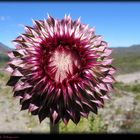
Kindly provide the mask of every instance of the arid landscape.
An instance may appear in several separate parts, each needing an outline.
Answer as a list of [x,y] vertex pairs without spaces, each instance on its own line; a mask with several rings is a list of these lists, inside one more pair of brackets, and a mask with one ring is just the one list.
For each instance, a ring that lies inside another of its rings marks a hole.
[[[115,76],[117,82],[114,85],[114,92],[110,93],[111,99],[105,101],[105,105],[104,108],[99,109],[98,115],[90,114],[88,119],[81,119],[80,123],[77,125],[71,122],[66,126],[62,123],[60,123],[60,133],[140,133],[140,75],[140,45],[136,45],[126,48],[120,47],[122,48],[113,48],[112,56],[114,59],[113,65],[117,68],[117,72]],[[18,99],[13,98],[12,93],[12,89],[6,86],[7,78],[8,80],[9,76],[5,71],[4,68],[8,59],[5,54],[9,49],[4,45],[0,43],[0,110],[1,114],[0,121],[0,133],[18,133],[16,132],[25,133],[49,133],[49,120],[47,119],[40,124],[37,116],[32,116],[26,111],[20,111],[20,107]]]

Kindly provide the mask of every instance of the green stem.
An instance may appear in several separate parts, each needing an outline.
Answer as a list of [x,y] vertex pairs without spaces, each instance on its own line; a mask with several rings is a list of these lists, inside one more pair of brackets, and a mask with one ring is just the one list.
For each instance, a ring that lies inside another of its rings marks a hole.
[[53,125],[50,120],[50,134],[59,134],[59,123]]

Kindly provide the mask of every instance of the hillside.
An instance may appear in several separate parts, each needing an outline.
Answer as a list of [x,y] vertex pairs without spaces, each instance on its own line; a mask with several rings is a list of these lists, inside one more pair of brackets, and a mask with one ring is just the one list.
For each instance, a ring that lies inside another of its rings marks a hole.
[[11,50],[11,49],[2,43],[0,41],[0,67],[3,67],[4,66],[6,61],[8,61],[8,56],[6,54],[7,52]]
[[0,54],[2,54],[6,53],[6,52],[11,50],[9,47],[0,42]]
[[140,45],[132,45],[134,46],[126,47],[119,47],[113,48],[112,47],[113,51],[111,55],[112,58],[114,59],[113,64],[117,69],[117,74],[132,73],[130,72],[140,71]]
[[120,56],[118,57],[122,56],[126,55],[124,56],[128,55],[126,56],[131,55],[140,55],[140,45],[133,45],[129,47],[116,47],[111,49],[113,49],[112,56],[116,56],[114,57]]

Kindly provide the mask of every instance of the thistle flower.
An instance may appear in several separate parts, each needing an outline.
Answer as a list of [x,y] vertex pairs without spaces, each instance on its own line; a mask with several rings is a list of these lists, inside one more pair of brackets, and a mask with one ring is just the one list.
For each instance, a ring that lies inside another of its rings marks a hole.
[[48,16],[48,19],[33,21],[33,27],[25,26],[25,32],[19,36],[13,41],[16,47],[16,49],[8,53],[10,60],[7,66],[6,70],[11,73],[11,77],[7,83],[8,86],[13,86],[14,97],[20,97],[21,110],[28,109],[32,115],[38,115],[40,122],[47,117],[49,117],[52,123],[55,124],[61,119],[66,125],[70,119],[77,124],[82,116],[87,118],[90,111],[97,113],[97,109],[104,106],[104,99],[109,97],[108,93],[113,89],[112,84],[114,81],[113,74],[116,70],[111,66],[112,60],[109,56],[112,50],[107,47],[107,43],[103,41],[101,36],[95,35],[94,28],[91,28],[84,24],[80,24],[80,19],[73,21],[70,16],[66,16],[61,20],[52,18],[51,16]]

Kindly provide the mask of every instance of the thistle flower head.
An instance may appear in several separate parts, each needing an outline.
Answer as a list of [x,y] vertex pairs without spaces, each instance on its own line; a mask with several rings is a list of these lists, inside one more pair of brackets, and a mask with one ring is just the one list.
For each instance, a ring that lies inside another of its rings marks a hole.
[[66,125],[70,119],[77,124],[82,116],[87,118],[90,111],[97,113],[97,109],[104,106],[104,99],[109,98],[108,93],[113,89],[112,84],[114,81],[113,74],[116,70],[111,66],[112,60],[109,56],[112,50],[107,47],[107,43],[103,41],[101,36],[95,35],[94,28],[91,28],[84,24],[80,24],[80,19],[73,21],[70,16],[66,16],[61,20],[52,18],[51,16],[48,16],[48,19],[33,21],[33,27],[25,26],[25,32],[19,36],[13,41],[16,47],[16,49],[8,53],[10,60],[6,69],[12,75],[6,85],[13,86],[14,97],[20,97],[21,110],[29,109],[32,115],[38,115],[40,122],[47,117],[49,117],[52,123],[55,124],[61,119]]

